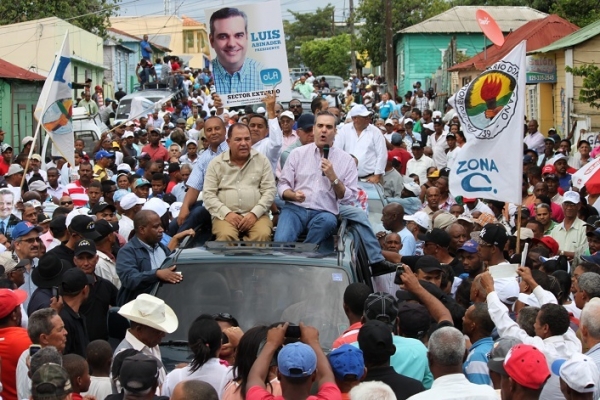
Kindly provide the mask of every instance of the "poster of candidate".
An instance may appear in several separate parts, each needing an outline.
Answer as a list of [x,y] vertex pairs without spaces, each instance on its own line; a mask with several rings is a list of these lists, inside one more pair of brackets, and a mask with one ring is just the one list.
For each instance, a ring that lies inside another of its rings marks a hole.
[[278,100],[285,101],[291,100],[291,90],[282,20],[279,0],[219,8],[206,9],[205,13],[209,28],[209,38],[211,49],[211,64],[216,91],[220,96],[225,106],[239,106],[260,103],[264,95],[264,91],[270,91],[276,88]]

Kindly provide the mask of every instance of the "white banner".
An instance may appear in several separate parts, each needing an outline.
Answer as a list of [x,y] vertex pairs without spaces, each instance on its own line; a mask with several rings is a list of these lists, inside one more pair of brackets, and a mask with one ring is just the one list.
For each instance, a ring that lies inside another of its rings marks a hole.
[[526,42],[522,41],[503,59],[494,64],[451,97],[449,101],[458,114],[467,142],[458,154],[450,175],[450,191],[455,196],[490,199],[520,204],[522,200],[521,191],[523,150],[523,131],[525,100],[525,78]]
[[133,98],[131,102],[130,112],[128,118],[129,119],[138,119],[142,117],[146,117],[154,112],[155,108],[155,104],[152,100],[139,96]]
[[74,156],[74,136],[72,122],[72,106],[73,108],[71,77],[71,60],[67,33],[64,39],[60,51],[56,57],[42,89],[34,114],[35,118],[40,121],[44,129],[50,137],[56,150],[67,160],[70,165],[75,165]]
[[600,158],[598,158],[593,160],[579,169],[576,173],[572,175],[572,182],[573,186],[581,190],[590,178],[591,179],[600,169]]
[[216,89],[225,106],[240,106],[261,103],[265,90],[269,91],[276,87],[278,101],[291,101],[291,84],[289,74],[284,32],[279,0],[221,8],[205,9],[206,20],[209,24],[209,39],[211,47],[211,67]]

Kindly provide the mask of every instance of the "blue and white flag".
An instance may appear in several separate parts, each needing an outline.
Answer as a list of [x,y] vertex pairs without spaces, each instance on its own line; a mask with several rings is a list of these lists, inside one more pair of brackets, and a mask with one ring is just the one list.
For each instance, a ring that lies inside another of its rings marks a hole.
[[471,198],[483,198],[520,204],[522,200],[523,134],[526,76],[525,66],[526,60],[526,42],[522,41],[504,58],[494,64],[451,97],[448,102],[455,108],[460,120],[461,127],[467,141],[457,156],[450,177],[450,190],[453,195]]

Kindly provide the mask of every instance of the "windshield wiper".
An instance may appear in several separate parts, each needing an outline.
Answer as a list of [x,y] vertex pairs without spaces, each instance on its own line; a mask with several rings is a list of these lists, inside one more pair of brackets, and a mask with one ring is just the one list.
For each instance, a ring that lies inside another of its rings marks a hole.
[[184,340],[168,340],[170,341],[165,341],[160,343],[161,346],[169,346],[182,347],[186,347],[188,346],[188,342]]

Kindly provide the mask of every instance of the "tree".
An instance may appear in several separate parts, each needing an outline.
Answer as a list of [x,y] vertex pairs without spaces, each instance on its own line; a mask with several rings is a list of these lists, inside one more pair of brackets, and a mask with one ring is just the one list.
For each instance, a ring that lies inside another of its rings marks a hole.
[[[383,9],[383,0],[362,0],[356,12],[356,21],[364,21],[364,25],[359,28],[360,36],[357,44],[359,52],[366,51],[370,59],[374,65],[381,65],[385,60],[385,31]],[[436,15],[448,9],[450,5],[444,0],[406,0],[401,2],[397,1],[392,1],[392,15],[393,33],[418,23],[426,19]]]
[[106,36],[106,29],[110,26],[109,21],[109,17],[116,14],[119,8],[118,5],[121,0],[79,0],[75,1],[63,0],[4,0],[0,2],[0,25],[5,25],[55,16],[65,20],[72,24],[102,37]]
[[336,75],[344,77],[347,76],[351,60],[350,51],[350,34],[342,34],[331,38],[317,39],[303,43],[300,50],[300,54],[307,67],[316,75]]
[[588,103],[592,108],[600,109],[600,69],[598,66],[590,64],[585,64],[574,68],[567,66],[566,71],[571,73],[575,76],[583,77],[583,86],[580,90],[579,95],[579,100],[583,103]]
[[559,0],[554,4],[552,6],[551,11],[568,20],[572,23],[580,27],[583,27],[592,23],[600,19],[600,13],[599,9],[600,3],[598,0]]

